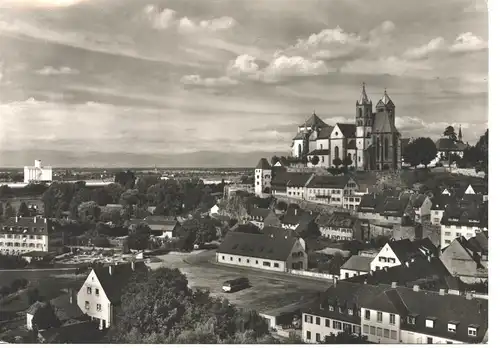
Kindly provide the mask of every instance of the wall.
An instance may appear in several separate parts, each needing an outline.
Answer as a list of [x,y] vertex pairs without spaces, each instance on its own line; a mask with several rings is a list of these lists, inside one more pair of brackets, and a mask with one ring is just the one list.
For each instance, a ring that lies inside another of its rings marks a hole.
[[[307,254],[305,248],[305,242],[301,239],[297,239],[287,259],[286,264],[287,269],[291,270],[292,268],[293,270],[292,265],[293,263],[302,262],[302,269],[307,270],[308,266],[308,259]],[[298,252],[302,252],[303,256],[297,256],[293,257],[292,255],[295,253],[300,253]]]
[[397,240],[402,239],[411,239],[411,240],[415,239],[417,234],[416,231],[418,227],[414,226],[410,226],[394,225],[393,228],[393,238]]
[[373,238],[379,236],[385,236],[392,237],[393,233],[393,226],[385,226],[377,225],[370,223],[369,228],[370,226],[370,238]]
[[[327,336],[333,333],[333,334],[337,334],[343,330],[336,329],[334,322],[340,323],[340,325],[348,324],[349,325],[356,326],[359,331],[361,326],[349,322],[345,322],[333,319],[326,318],[308,314],[303,312],[302,319],[302,340],[306,343],[316,343],[316,335],[319,334],[320,341],[324,340],[326,335]],[[306,316],[312,317],[312,323],[306,322]],[[311,339],[307,339],[307,334],[308,330],[311,334]],[[329,327],[326,326],[326,320],[329,320]],[[319,318],[320,321],[318,326],[316,319]]]
[[[284,261],[280,261],[249,257],[219,253],[217,252],[216,257],[217,262],[227,264],[260,269],[268,270],[272,271],[285,272],[286,265]],[[270,262],[271,266],[264,266],[263,263],[264,261]],[[277,267],[274,265],[277,264]]]
[[325,279],[329,279],[333,280],[334,276],[334,275],[324,273],[320,273],[302,270],[296,270],[290,269],[288,273],[301,276],[317,278]]
[[457,344],[463,343],[465,342],[456,341],[439,337],[437,336],[432,336],[420,333],[403,330],[401,330],[401,343],[406,344],[427,344],[427,339],[428,337],[432,338],[434,344],[445,344],[450,342]]
[[[8,238],[5,236],[12,235],[13,237],[18,236],[23,237],[23,235],[18,234],[9,233],[5,231],[0,231],[3,234],[0,234],[0,253],[5,254],[21,254],[32,251],[40,251],[49,252],[49,237],[46,235],[35,235],[35,238],[41,238],[39,239],[27,239],[25,243],[22,238],[17,239],[15,238]],[[12,243],[12,246],[7,246],[6,242],[7,243]],[[19,243],[19,246],[16,247],[14,243]],[[28,246],[33,243],[32,247]],[[30,235],[26,234],[28,235],[24,235],[29,237]],[[21,245],[26,244],[25,247]]]
[[32,330],[33,326],[32,328],[32,323],[33,315],[29,313],[26,314],[27,321],[26,326],[28,330]]
[[52,168],[50,167],[44,167],[38,168],[31,166],[25,166],[24,169],[24,183],[28,183],[32,181],[52,181]]
[[463,236],[467,239],[469,239],[476,236],[476,231],[480,231],[479,227],[464,226],[450,225],[441,225],[441,249],[442,249],[451,244],[452,241],[456,238]]
[[340,269],[340,277],[339,279],[341,280],[355,277],[355,276],[367,274],[369,272],[358,271],[346,269]]
[[485,172],[480,172],[476,173],[475,169],[471,168],[449,168],[450,172],[454,174],[458,174],[468,176],[479,177],[484,178],[485,176]]
[[418,222],[422,222],[422,219],[424,219],[430,215],[431,215],[431,212],[432,202],[429,197],[428,198],[427,196],[419,210],[416,210],[416,221]]
[[[373,271],[377,270],[377,266],[379,269],[383,269],[385,267],[393,267],[401,265],[401,262],[388,244],[386,244],[377,255],[371,263],[369,268]],[[392,263],[380,261],[380,257],[385,257],[386,259],[390,258],[394,258],[394,263]]]
[[[102,320],[106,320],[106,327],[109,327],[113,321],[111,317],[112,310],[112,306],[109,300],[104,292],[102,287],[93,269],[84,283],[78,293],[77,298],[77,302],[82,312],[94,318]],[[87,294],[87,287],[92,287],[92,294]],[[89,307],[87,310],[85,307],[85,301],[89,301]],[[101,304],[101,311],[97,311],[97,304]],[[100,295],[96,296],[96,289],[99,289],[99,294]]]
[[443,216],[444,212],[444,210],[431,210],[431,214],[430,219],[431,224],[437,226],[441,226],[441,220]]
[[454,242],[445,250],[441,253],[440,259],[449,272],[453,275],[460,276],[461,280],[467,283],[474,283],[483,280],[483,281],[488,279],[488,274],[487,263],[482,265],[487,269],[478,269],[476,262],[472,260],[466,251],[456,242]]
[[[382,312],[378,312],[382,314],[382,320],[380,323],[377,319],[377,311],[364,308],[362,308],[361,324],[362,334],[367,336],[370,342],[385,344],[394,344],[399,343],[401,317],[397,314]],[[395,319],[394,324],[390,324],[390,315],[393,314]],[[368,310],[370,313],[370,319],[367,319],[365,314]],[[386,337],[388,333],[388,337]]]
[[322,236],[333,239],[338,240],[352,240],[353,236],[353,230],[350,228],[328,227],[320,227],[319,229],[321,233]]
[[272,171],[267,169],[255,169],[255,194],[258,195],[262,195],[265,189],[266,188],[271,187],[271,181]]

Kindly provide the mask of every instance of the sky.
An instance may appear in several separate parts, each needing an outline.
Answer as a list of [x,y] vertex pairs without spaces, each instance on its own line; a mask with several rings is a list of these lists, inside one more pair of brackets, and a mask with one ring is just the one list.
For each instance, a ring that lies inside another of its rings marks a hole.
[[437,140],[447,125],[461,126],[465,141],[474,144],[488,127],[488,18],[485,0],[411,1],[389,0],[12,0],[0,0],[0,167],[29,165],[37,158],[50,166],[254,166],[260,157],[288,153],[298,125],[314,112],[328,123],[354,122],[356,101],[364,81],[369,98],[376,104],[386,90],[396,106],[396,125],[404,137],[428,136]]

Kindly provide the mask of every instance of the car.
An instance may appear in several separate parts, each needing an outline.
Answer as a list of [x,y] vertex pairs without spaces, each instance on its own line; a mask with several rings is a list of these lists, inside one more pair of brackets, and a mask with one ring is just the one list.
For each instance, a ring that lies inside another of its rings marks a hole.
[[249,278],[243,277],[239,278],[238,278],[224,282],[222,288],[224,292],[233,292],[237,291],[242,290],[250,286],[250,283],[248,279]]

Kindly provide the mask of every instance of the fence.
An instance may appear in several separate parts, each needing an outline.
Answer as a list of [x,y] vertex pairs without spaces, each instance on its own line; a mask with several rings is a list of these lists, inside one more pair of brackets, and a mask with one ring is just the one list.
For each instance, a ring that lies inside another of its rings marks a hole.
[[322,273],[313,272],[300,270],[292,270],[294,269],[287,271],[291,274],[308,277],[320,278],[321,279],[333,280],[334,276],[334,275]]

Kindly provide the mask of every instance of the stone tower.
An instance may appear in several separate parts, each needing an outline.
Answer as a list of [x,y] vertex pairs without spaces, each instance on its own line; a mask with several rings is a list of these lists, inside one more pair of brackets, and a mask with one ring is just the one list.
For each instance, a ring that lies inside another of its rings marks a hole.
[[372,107],[372,103],[367,96],[365,88],[365,83],[363,83],[360,98],[356,102],[356,138],[357,152],[355,160],[355,168],[362,170],[367,169],[368,163],[367,153],[366,150],[371,144],[371,137],[373,122]]

